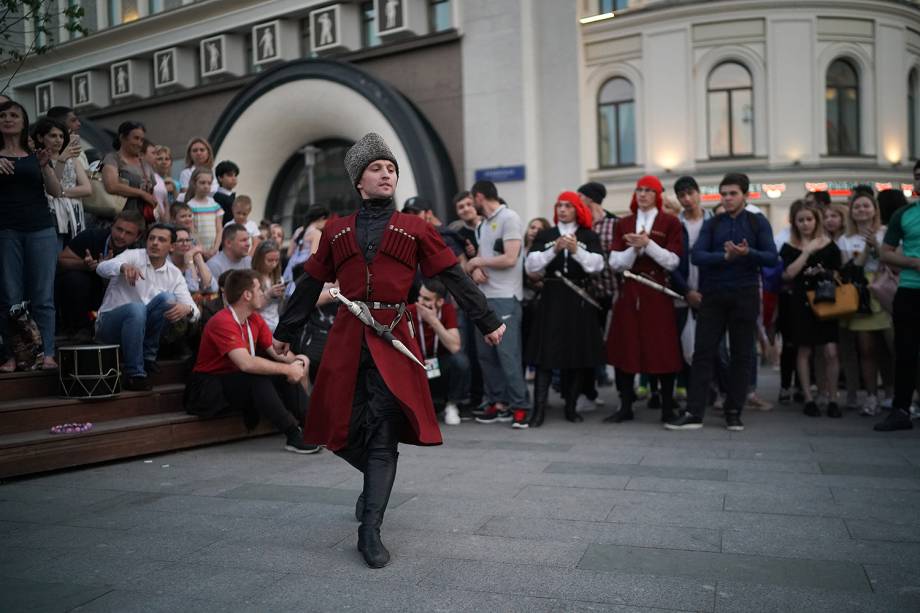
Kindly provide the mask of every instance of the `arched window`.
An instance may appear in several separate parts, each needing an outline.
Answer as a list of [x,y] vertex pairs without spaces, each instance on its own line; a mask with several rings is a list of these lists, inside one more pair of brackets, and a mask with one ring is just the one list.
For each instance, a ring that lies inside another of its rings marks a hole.
[[828,68],[826,83],[827,146],[829,155],[858,155],[860,151],[860,125],[859,80],[857,71],[849,61],[837,58]]
[[635,126],[635,105],[633,85],[627,79],[618,77],[609,80],[601,87],[598,98],[599,152],[599,166],[604,167],[633,165],[636,161]]
[[753,96],[752,77],[746,67],[736,62],[725,62],[715,67],[710,74],[707,85],[709,156],[715,158],[749,156],[754,154]]
[[913,68],[910,73],[908,80],[908,153],[910,158],[920,158],[920,150],[918,150],[918,136],[917,132],[918,128],[917,123],[918,110],[917,108],[920,83],[918,83],[918,68]]

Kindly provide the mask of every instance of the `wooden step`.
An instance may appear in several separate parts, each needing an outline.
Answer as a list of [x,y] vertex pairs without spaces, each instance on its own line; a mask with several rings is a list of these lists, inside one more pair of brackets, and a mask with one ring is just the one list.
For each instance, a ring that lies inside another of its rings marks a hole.
[[241,416],[237,414],[204,420],[186,413],[173,411],[99,422],[91,431],[84,433],[53,435],[46,430],[14,433],[0,436],[0,479],[174,450],[264,435],[274,430],[264,419],[258,428],[250,432],[245,429]]
[[28,398],[21,400],[0,401],[0,435],[39,430],[49,430],[53,425],[76,422],[80,423],[91,422],[95,424],[103,421],[160,413],[181,411],[184,386],[181,382],[156,386],[152,392],[123,392],[114,398],[88,401],[55,397]]
[[[59,375],[57,370],[45,371],[25,371],[6,374],[0,374],[0,402],[30,398],[55,397],[59,395]],[[165,360],[157,363],[161,371],[151,376],[151,382],[156,385],[181,382],[185,380],[185,362],[181,360]]]

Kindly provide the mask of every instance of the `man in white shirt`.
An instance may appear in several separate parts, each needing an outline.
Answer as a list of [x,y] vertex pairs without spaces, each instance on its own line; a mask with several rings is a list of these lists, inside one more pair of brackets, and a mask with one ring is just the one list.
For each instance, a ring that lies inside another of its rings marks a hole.
[[123,388],[130,391],[144,391],[152,389],[146,373],[156,368],[156,359],[161,334],[168,324],[187,318],[197,320],[199,312],[190,295],[183,274],[168,258],[175,244],[176,232],[172,227],[164,224],[154,224],[149,229],[145,249],[129,249],[114,258],[100,262],[96,268],[96,273],[109,281],[96,324],[96,341],[103,343],[121,345],[124,361],[125,378]]
[[225,227],[222,234],[222,245],[221,250],[206,262],[214,278],[219,278],[222,273],[228,270],[251,269],[251,258],[248,254],[251,246],[251,238],[245,226],[234,223]]

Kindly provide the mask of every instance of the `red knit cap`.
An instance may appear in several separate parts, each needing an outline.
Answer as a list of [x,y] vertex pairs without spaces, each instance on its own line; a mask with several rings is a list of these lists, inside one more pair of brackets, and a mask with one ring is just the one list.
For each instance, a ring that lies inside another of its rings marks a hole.
[[[656,207],[660,212],[663,206],[662,195],[664,188],[660,181],[657,177],[651,175],[647,175],[640,178],[637,182],[636,187],[642,187],[652,189],[656,194]],[[635,193],[634,192],[630,205],[630,211],[634,214],[636,214],[638,210],[638,205]]]
[[[593,218],[589,209],[582,201],[580,197],[577,193],[570,191],[564,191],[556,198],[556,203],[564,201],[572,205],[576,211],[576,221],[578,225],[588,229],[592,227]],[[558,216],[554,207],[553,223],[558,225]]]

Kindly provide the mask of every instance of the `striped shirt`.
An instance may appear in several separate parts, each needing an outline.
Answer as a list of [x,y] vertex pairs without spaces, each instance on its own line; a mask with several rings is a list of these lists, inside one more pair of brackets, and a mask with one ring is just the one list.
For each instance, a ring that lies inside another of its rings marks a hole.
[[200,245],[206,249],[211,247],[214,243],[216,239],[217,225],[218,221],[222,222],[223,218],[223,210],[212,197],[208,197],[206,201],[195,199],[191,199],[187,203],[192,210],[195,229],[195,237]]

